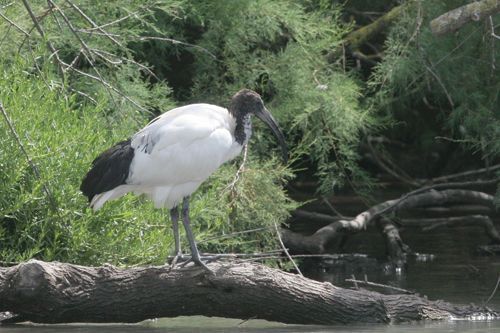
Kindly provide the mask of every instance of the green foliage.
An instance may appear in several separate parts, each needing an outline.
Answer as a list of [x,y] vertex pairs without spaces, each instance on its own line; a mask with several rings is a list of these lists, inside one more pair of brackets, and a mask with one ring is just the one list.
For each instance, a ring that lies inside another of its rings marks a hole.
[[[23,70],[27,64],[19,60],[8,65],[0,64],[0,99],[15,130],[33,165],[29,163],[14,135],[3,117],[0,125],[3,135],[0,139],[1,184],[0,189],[0,251],[2,259],[9,260],[27,259],[34,256],[47,259],[75,259],[85,252],[85,246],[74,247],[72,243],[79,236],[77,230],[81,228],[81,223],[96,223],[98,217],[82,210],[86,203],[78,189],[81,178],[89,165],[90,159],[106,146],[128,135],[134,126],[129,123],[124,122],[122,126],[115,126],[111,129],[106,125],[109,120],[104,117],[103,105],[75,109],[75,97],[61,98],[60,91],[47,89],[44,80],[29,74]],[[103,235],[95,234],[96,239]],[[50,75],[45,80],[51,80]]]
[[[432,151],[436,143],[435,135],[446,136],[451,140],[464,143],[461,147],[481,154],[482,158],[491,160],[500,155],[500,102],[498,98],[500,91],[499,77],[500,43],[491,36],[491,28],[489,20],[467,24],[455,33],[437,37],[430,32],[429,21],[445,12],[463,5],[463,1],[452,1],[440,2],[423,0],[409,3],[405,13],[391,29],[386,44],[386,49],[383,61],[378,65],[370,83],[375,93],[372,101],[380,113],[389,113],[405,127],[404,136],[411,139],[425,151]],[[493,25],[498,25],[498,16],[492,16]]]
[[[103,111],[103,106],[75,108],[74,96],[67,101],[61,98],[58,91],[48,91],[42,79],[31,76],[20,70],[27,64],[19,63],[13,68],[0,67],[3,74],[0,83],[0,99],[31,160],[39,171],[39,176],[35,174],[5,121],[0,123],[0,130],[9,134],[0,138],[0,163],[2,167],[0,193],[0,254],[3,261],[22,260],[32,257],[96,264],[106,262],[129,264],[151,262],[162,263],[173,246],[172,239],[166,212],[155,210],[150,203],[131,195],[108,204],[96,214],[86,207],[86,201],[78,189],[82,177],[88,169],[91,159],[111,144],[132,134],[140,125],[126,122],[108,127],[109,118]],[[288,211],[295,206],[281,189],[281,185],[291,174],[274,160],[260,161],[253,156],[238,180],[229,188],[235,174],[235,165],[227,165],[212,177],[194,197],[192,208],[192,217],[202,250],[221,251],[263,251],[276,247],[274,224],[281,224],[288,216]],[[246,234],[232,238],[202,241],[218,235],[262,227],[259,232]]]
[[[123,1],[106,2],[91,0],[77,1],[78,9],[67,2],[49,11],[45,1],[29,1],[44,31],[44,38],[33,29],[29,38],[5,20],[0,20],[0,97],[29,155],[41,175],[36,175],[4,121],[0,126],[8,134],[0,139],[1,188],[0,197],[0,261],[23,260],[31,257],[96,264],[107,262],[122,264],[162,263],[173,245],[167,214],[154,209],[149,202],[131,195],[110,203],[97,213],[88,209],[78,187],[93,158],[115,142],[130,136],[153,116],[180,104],[201,101],[225,105],[232,94],[243,87],[257,90],[285,130],[294,166],[314,165],[323,193],[348,184],[359,189],[367,184],[367,177],[358,164],[357,146],[362,134],[376,125],[369,108],[361,107],[360,83],[336,64],[327,61],[325,54],[339,46],[349,27],[340,23],[340,9],[323,1],[318,7],[311,1]],[[232,184],[239,162],[225,165],[193,195],[192,216],[201,251],[232,252],[264,251],[277,248],[275,226],[283,223],[297,204],[288,198],[282,186],[294,174],[273,157],[275,139],[256,122],[248,159],[238,181]],[[33,24],[22,3],[14,2],[1,10],[7,17],[14,18],[19,28],[29,32]],[[107,36],[92,24],[105,25]],[[53,55],[48,49],[49,42],[58,52]]]
[[254,156],[250,156],[241,172],[237,173],[238,165],[226,165],[210,178],[199,193],[204,193],[198,196],[192,211],[198,222],[201,246],[209,251],[218,253],[223,252],[241,253],[246,252],[263,252],[280,249],[277,240],[275,226],[278,226],[289,217],[289,212],[297,207],[296,203],[289,199],[281,186],[293,176],[280,162],[273,159],[260,161]]
[[[344,185],[346,180],[358,189],[369,184],[367,177],[358,166],[356,148],[362,132],[373,125],[371,114],[359,106],[360,91],[357,82],[325,59],[324,52],[340,45],[342,35],[348,30],[340,24],[338,7],[327,11],[306,12],[299,4],[287,1],[237,1],[232,2],[199,2],[197,10],[204,13],[206,30],[199,44],[210,50],[216,50],[217,59],[206,57],[196,64],[194,95],[221,103],[221,97],[227,98],[227,91],[236,91],[242,87],[248,87],[259,91],[267,101],[270,109],[287,131],[287,137],[293,148],[292,153],[295,159],[310,159],[317,167],[316,175],[320,178],[320,191],[328,193]],[[258,140],[261,154],[265,154],[269,145]]]

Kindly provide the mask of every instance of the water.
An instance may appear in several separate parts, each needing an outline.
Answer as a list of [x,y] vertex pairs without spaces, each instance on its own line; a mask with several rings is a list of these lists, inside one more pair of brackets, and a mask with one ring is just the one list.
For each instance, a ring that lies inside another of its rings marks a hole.
[[[308,269],[308,276],[318,280],[329,281],[338,286],[349,287],[354,285],[344,280],[354,277],[359,280],[364,280],[365,276],[369,281],[386,284],[414,291],[431,299],[440,299],[459,304],[466,304],[473,303],[479,305],[483,304],[491,295],[500,276],[500,257],[477,255],[476,250],[478,245],[488,244],[489,240],[481,228],[469,227],[435,229],[432,233],[426,233],[417,228],[408,228],[401,231],[401,236],[405,243],[421,255],[408,258],[407,268],[400,275],[389,269],[385,270],[381,268],[380,262],[385,250],[383,241],[375,230],[356,235],[349,240],[345,248],[350,252],[368,253],[370,257],[350,268],[315,264],[316,269]],[[500,311],[500,288],[488,303],[489,307]]]
[[153,321],[148,321],[133,325],[84,325],[80,324],[72,325],[19,325],[7,327],[0,326],[0,333],[61,333],[65,332],[78,333],[187,333],[193,332],[208,333],[230,332],[245,333],[263,332],[268,333],[319,333],[323,332],[348,333],[360,333],[364,332],[381,333],[397,333],[401,332],[422,333],[456,332],[467,333],[500,333],[500,321],[480,322],[457,321],[443,322],[433,322],[391,325],[354,325],[332,326],[314,326],[288,325],[257,320],[245,321],[220,318],[192,317],[182,317],[171,319],[164,319]]

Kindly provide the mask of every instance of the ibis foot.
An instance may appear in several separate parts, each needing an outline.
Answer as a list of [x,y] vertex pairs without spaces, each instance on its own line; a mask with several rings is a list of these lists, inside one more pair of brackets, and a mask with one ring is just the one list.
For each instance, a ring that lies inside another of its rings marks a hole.
[[196,265],[200,266],[207,272],[212,275],[216,275],[215,274],[200,258],[196,259],[192,258],[192,259],[195,264]]
[[[184,267],[190,263],[192,262],[195,265],[202,267],[202,268],[210,273],[214,274],[214,272],[205,264],[212,262],[213,262],[221,258],[221,256],[217,255],[207,255],[205,256],[200,256],[197,258],[192,257],[188,257],[187,260],[183,261],[178,267]],[[182,259],[183,259],[187,258],[184,255]]]
[[182,263],[190,260],[190,258],[192,257],[183,255],[182,252],[178,252],[178,253],[173,256],[174,257],[169,256],[167,260],[167,263],[169,263],[171,267],[171,268],[175,268],[178,263]]

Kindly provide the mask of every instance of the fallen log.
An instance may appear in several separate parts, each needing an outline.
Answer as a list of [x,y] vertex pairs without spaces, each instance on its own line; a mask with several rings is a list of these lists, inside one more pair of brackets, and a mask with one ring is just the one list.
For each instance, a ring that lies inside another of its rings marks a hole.
[[0,312],[9,311],[15,315],[9,321],[29,321],[42,323],[93,322],[136,322],[151,318],[197,315],[214,316],[245,319],[256,318],[295,324],[328,324],[368,322],[373,323],[387,323],[393,321],[409,321],[429,319],[441,320],[456,317],[466,318],[480,314],[489,317],[498,317],[498,313],[485,307],[471,306],[456,306],[442,301],[431,301],[416,295],[385,295],[369,291],[338,288],[329,283],[322,283],[255,263],[243,262],[215,262],[207,264],[214,274],[208,273],[201,268],[192,266],[172,270],[167,266],[135,267],[123,269],[107,265],[99,267],[88,267],[62,263],[31,260],[12,267],[0,268]]

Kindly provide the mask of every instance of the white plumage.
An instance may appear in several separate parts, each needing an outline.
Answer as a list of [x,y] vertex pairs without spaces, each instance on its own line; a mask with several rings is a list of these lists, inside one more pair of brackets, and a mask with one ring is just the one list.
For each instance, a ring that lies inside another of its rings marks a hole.
[[95,210],[100,209],[106,201],[118,198],[129,192],[144,194],[152,200],[156,208],[172,208],[179,204],[183,198],[191,194],[221,165],[239,155],[243,146],[237,142],[232,134],[236,125],[236,120],[227,109],[212,104],[192,104],[170,110],[157,118],[133,136],[131,145],[135,152],[130,167],[126,183],[106,192],[94,196],[90,205]]
[[169,209],[173,227],[175,244],[175,256],[172,262],[182,257],[178,227],[179,207],[181,207],[182,220],[190,246],[193,261],[208,270],[201,260],[190,226],[189,211],[189,196],[221,165],[237,156],[251,136],[251,116],[255,115],[267,124],[277,137],[286,159],[287,152],[284,138],[276,122],[264,105],[259,95],[251,90],[243,89],[233,96],[228,109],[208,104],[193,104],[173,109],[156,118],[131,138],[118,143],[98,156],[92,163],[92,167],[83,180],[80,189],[89,199],[91,208],[98,210],[109,200],[117,199],[127,193],[146,194],[154,203],[155,207]]

